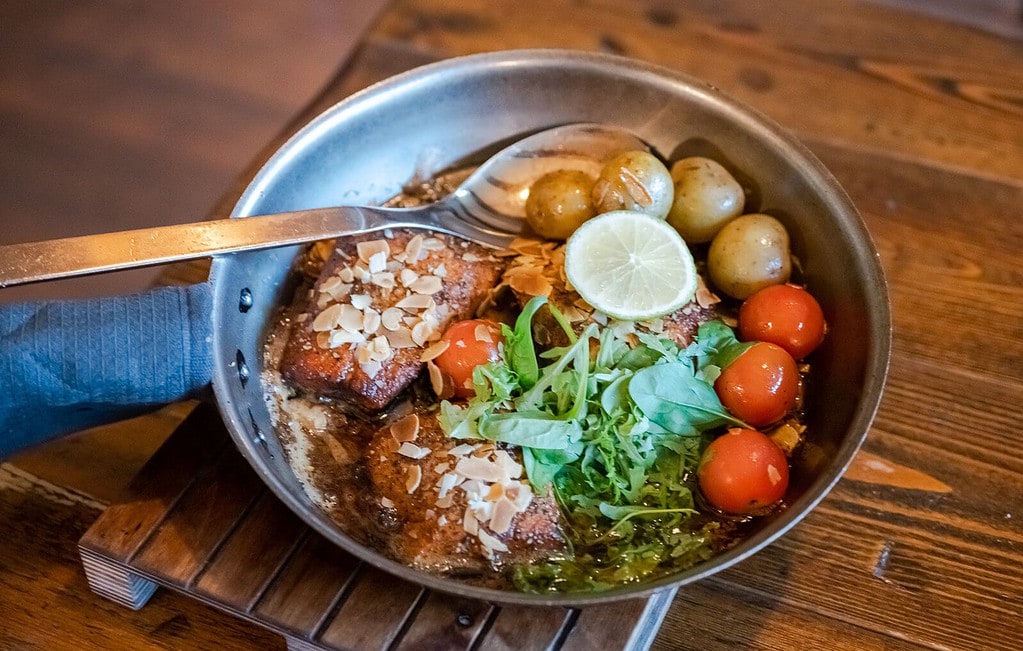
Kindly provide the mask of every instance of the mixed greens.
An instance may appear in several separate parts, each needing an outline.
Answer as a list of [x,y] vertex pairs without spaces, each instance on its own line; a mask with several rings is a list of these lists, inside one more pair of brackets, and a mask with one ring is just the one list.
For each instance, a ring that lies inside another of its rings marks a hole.
[[[504,442],[521,447],[529,480],[538,494],[552,490],[566,520],[571,548],[563,557],[516,568],[516,587],[528,591],[579,590],[610,587],[689,567],[715,553],[719,521],[700,515],[694,498],[695,474],[703,447],[726,426],[746,426],[725,410],[712,386],[719,373],[752,344],[738,342],[731,328],[719,320],[701,324],[696,340],[685,348],[656,335],[588,324],[578,335],[559,311],[541,296],[528,301],[512,328],[503,324],[504,354],[500,360],[476,367],[473,373],[474,396],[463,407],[444,400],[440,407],[440,424],[450,437]],[[564,331],[568,345],[536,352],[531,325],[537,311],[547,308]]]

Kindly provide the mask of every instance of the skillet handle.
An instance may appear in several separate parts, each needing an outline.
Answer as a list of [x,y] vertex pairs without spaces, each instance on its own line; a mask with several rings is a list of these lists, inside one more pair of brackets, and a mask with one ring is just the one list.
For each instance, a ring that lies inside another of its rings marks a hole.
[[212,378],[212,289],[208,283],[184,287],[165,287],[127,296],[83,300],[30,302],[0,305],[0,460],[20,449],[68,433],[145,413],[168,403],[202,395]]

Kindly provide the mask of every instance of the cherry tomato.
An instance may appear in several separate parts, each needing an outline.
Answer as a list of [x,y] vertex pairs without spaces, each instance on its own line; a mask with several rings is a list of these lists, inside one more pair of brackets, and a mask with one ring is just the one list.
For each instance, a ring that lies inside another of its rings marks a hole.
[[475,393],[472,387],[472,374],[476,366],[499,360],[499,343],[502,339],[501,329],[495,322],[485,319],[474,319],[457,322],[450,326],[441,338],[448,343],[448,347],[437,357],[433,360],[443,375],[446,383],[450,382],[456,396],[469,397]]
[[825,336],[825,321],[821,307],[811,294],[802,288],[791,284],[768,286],[749,297],[742,305],[739,312],[739,328],[740,338],[746,341],[764,341],[773,343],[783,348],[797,360],[802,359],[819,346]]
[[762,511],[781,500],[788,486],[789,470],[785,454],[769,437],[755,430],[738,428],[733,428],[713,441],[706,449],[698,467],[697,474],[702,494],[712,505],[725,512],[736,514],[749,514]]
[[753,345],[722,371],[713,386],[723,405],[736,417],[755,427],[769,424],[781,419],[792,409],[797,398],[799,383],[798,369],[794,360],[784,349],[772,343],[758,342]]

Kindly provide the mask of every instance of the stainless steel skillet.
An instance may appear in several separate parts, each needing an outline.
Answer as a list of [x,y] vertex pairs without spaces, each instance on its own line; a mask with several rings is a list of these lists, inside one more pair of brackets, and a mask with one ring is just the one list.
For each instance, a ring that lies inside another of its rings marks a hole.
[[808,411],[809,440],[796,462],[788,509],[765,521],[743,544],[691,570],[651,582],[595,594],[533,595],[474,587],[415,571],[356,544],[311,503],[290,471],[263,404],[259,380],[262,343],[274,309],[287,298],[288,270],[297,250],[285,249],[215,259],[213,266],[214,308],[214,389],[221,412],[238,447],[275,494],[318,532],[360,557],[400,577],[440,590],[506,603],[579,605],[623,598],[700,579],[742,560],[783,534],[821,500],[842,473],[868,431],[884,385],[890,345],[890,319],[887,294],[877,254],[856,211],[833,177],[796,139],[758,113],[727,98],[707,84],[658,67],[618,57],[563,51],[510,51],[455,59],[405,73],[354,95],[318,117],[287,142],[258,173],[235,206],[234,217],[339,204],[372,204],[396,194],[409,179],[422,177],[533,131],[573,122],[595,122],[622,126],[640,136],[667,158],[708,153],[742,174],[753,208],[774,214],[788,226],[811,289],[824,305],[830,329],[826,345],[816,353]]

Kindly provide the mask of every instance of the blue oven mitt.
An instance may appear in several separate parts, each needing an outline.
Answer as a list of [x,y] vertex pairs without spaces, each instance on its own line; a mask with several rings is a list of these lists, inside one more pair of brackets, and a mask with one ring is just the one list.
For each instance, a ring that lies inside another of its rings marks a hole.
[[88,300],[35,302],[0,305],[0,460],[16,451],[60,435],[146,413],[168,403],[197,396],[209,385],[212,375],[212,291],[209,284],[182,287],[166,287],[134,295]]

